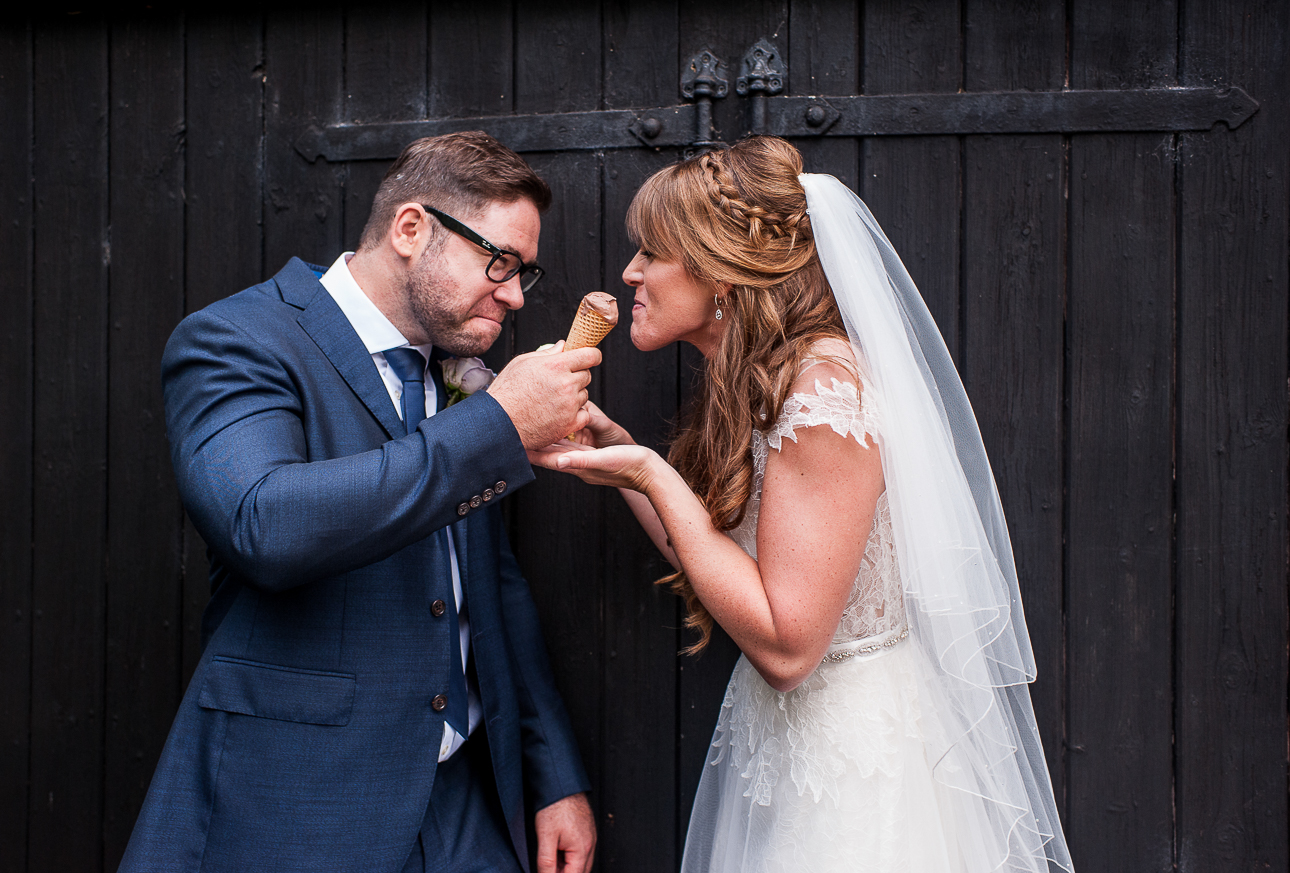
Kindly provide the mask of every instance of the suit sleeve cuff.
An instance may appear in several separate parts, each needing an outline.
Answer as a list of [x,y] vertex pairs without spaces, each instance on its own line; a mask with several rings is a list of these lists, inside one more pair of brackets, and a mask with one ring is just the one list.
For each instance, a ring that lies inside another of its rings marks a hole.
[[458,520],[490,505],[492,501],[534,480],[535,476],[518,433],[504,409],[483,390],[423,420],[419,427],[427,436],[434,431],[451,433],[454,452],[459,460],[466,460],[465,467],[472,473],[457,479],[458,487],[449,497],[454,511],[453,519]]

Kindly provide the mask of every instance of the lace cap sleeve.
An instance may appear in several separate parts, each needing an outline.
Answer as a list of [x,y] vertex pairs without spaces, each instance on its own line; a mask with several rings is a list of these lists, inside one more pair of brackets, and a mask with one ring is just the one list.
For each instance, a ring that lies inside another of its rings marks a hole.
[[829,388],[816,379],[814,393],[793,393],[785,402],[783,411],[766,435],[766,442],[771,449],[780,450],[784,436],[797,442],[795,430],[827,424],[841,437],[853,436],[861,446],[868,447],[867,437],[879,438],[878,419],[871,386],[862,378],[863,394],[854,382],[832,378]]

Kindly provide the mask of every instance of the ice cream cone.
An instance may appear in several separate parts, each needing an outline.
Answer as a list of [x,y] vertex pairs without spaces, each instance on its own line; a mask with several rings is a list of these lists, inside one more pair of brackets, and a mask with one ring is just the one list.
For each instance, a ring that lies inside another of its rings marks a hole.
[[[617,302],[613,296],[604,292],[592,292],[583,298],[579,306],[565,342],[564,351],[597,346],[600,342],[615,325],[618,317]],[[574,439],[575,434],[569,434],[568,439]]]
[[585,297],[580,304],[568,334],[564,349],[566,351],[588,347],[595,347],[615,325],[589,304]]

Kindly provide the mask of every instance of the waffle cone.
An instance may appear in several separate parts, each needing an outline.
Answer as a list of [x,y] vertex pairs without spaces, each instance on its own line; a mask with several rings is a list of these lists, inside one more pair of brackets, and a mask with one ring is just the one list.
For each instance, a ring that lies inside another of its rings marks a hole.
[[566,351],[588,347],[596,347],[614,326],[592,308],[584,301],[580,305],[567,337],[564,349]]

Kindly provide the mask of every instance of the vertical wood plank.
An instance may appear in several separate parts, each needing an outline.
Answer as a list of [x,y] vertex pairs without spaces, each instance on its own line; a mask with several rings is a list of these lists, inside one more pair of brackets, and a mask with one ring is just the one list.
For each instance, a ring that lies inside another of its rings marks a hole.
[[[890,239],[923,296],[957,364],[959,355],[961,158],[959,137],[873,137],[864,141],[862,195]],[[886,1],[864,5],[863,80],[865,94],[953,92],[959,90],[963,77],[959,3],[934,0],[903,2]]]
[[267,272],[277,272],[293,255],[325,267],[340,253],[342,240],[344,165],[328,163],[321,159],[310,165],[295,149],[294,142],[309,125],[337,124],[343,111],[342,90],[343,35],[342,18],[337,9],[326,6],[276,9],[267,15],[265,29],[265,156],[264,257]]
[[[605,636],[603,777],[599,803],[602,826],[597,852],[605,869],[623,872],[669,870],[678,867],[677,816],[677,598],[652,583],[670,570],[617,494],[604,493],[605,558],[603,583]],[[600,289],[619,297],[620,325],[600,344],[606,358],[598,373],[605,411],[643,444],[661,448],[677,405],[677,357],[674,348],[644,355],[633,347],[630,338],[632,290],[621,279],[621,271],[636,252],[623,227],[628,204],[645,178],[674,159],[674,154],[633,150],[606,152],[602,183],[604,258]],[[665,106],[676,101],[676,9],[648,4],[604,9],[605,108]]]
[[[603,756],[604,565],[606,489],[589,488],[572,476],[540,471],[538,481],[519,492],[512,503],[516,555],[533,588],[557,682],[572,719],[574,731],[594,789],[591,803],[599,808],[604,782]],[[590,151],[527,155],[534,169],[552,186],[553,206],[543,217],[540,261],[549,272],[526,296],[526,306],[513,316],[515,353],[564,338],[580,298],[602,287],[600,157]],[[516,111],[522,113],[599,109],[601,90],[601,29],[598,7],[584,5],[573,9],[558,0],[517,4],[515,21]],[[593,377],[592,400],[603,401],[599,378]]]
[[[771,0],[749,3],[724,0],[701,4],[682,4],[679,17],[680,53],[677,75],[678,86],[682,68],[694,54],[708,47],[728,64],[729,97],[714,102],[713,116],[719,140],[734,143],[749,130],[749,101],[736,96],[736,83],[743,54],[764,36],[786,54],[790,47],[788,3]],[[682,836],[688,822],[726,686],[740,651],[725,632],[717,628],[710,645],[698,656],[682,656],[679,669],[678,718],[679,753],[678,807]],[[679,390],[682,406],[689,399],[703,360],[694,347],[679,343]],[[684,629],[680,634],[678,648],[692,644],[698,636]]]
[[107,423],[107,279],[110,250],[107,208],[108,39],[105,25],[95,16],[39,20],[34,34],[35,256],[34,436],[32,702],[29,844],[29,869],[97,871],[102,868],[104,586]]
[[[1070,181],[1068,587],[1070,764],[1067,826],[1077,864],[1090,869],[1173,870],[1172,755],[1172,576],[1175,221],[1173,136],[1168,133],[1072,136]],[[1174,65],[1176,10],[1171,2],[1143,6],[1090,2],[1078,4],[1072,12],[1071,87],[1169,86]]]
[[7,123],[0,130],[0,165],[11,169],[0,176],[0,208],[7,219],[0,222],[0,250],[6,253],[6,269],[0,273],[0,373],[0,419],[7,423],[0,431],[0,499],[4,506],[0,527],[0,681],[5,693],[0,716],[0,842],[0,872],[15,873],[27,870],[28,777],[30,742],[32,607],[33,396],[32,181],[32,27],[24,20],[0,27],[0,115]]
[[[1038,675],[1030,691],[1060,813],[1064,811],[1065,663],[1063,560],[1064,507],[1063,502],[1066,189],[1064,141],[1058,134],[964,138],[964,289],[960,370],[972,402],[995,473],[1008,522]],[[1060,90],[1064,79],[1065,7],[1056,0],[1021,7],[1001,0],[969,0],[965,7],[966,88],[970,91]]]
[[188,15],[185,36],[185,204],[186,242],[185,315],[194,312],[260,281],[281,264],[266,263],[262,256],[263,220],[265,63],[263,39],[264,23],[258,16]]
[[[861,30],[861,8],[857,6],[810,6],[794,5],[791,9],[787,58],[789,75],[787,93],[794,95],[849,95],[859,93],[860,71],[859,37]],[[850,137],[796,139],[793,143],[803,152],[805,171],[833,175],[853,189],[859,191],[859,141]]]
[[429,117],[465,117],[503,114],[513,111],[515,103],[515,4],[508,0],[485,5],[467,4],[434,4],[430,11],[428,109]]
[[182,564],[181,559],[182,516],[170,464],[158,367],[167,337],[183,313],[184,195],[184,54],[182,18],[173,13],[132,17],[111,27],[112,112],[109,121],[109,219],[113,232],[109,283],[107,563],[106,701],[103,869],[118,867],[178,704],[181,675]]
[[1068,566],[1070,707],[1069,833],[1079,848],[1077,861],[1095,868],[1130,855],[1133,870],[1166,870],[1172,868],[1171,759],[1171,488],[1173,331],[1172,151],[1168,134],[1150,141],[1128,136],[1133,152],[1118,138],[1092,138],[1072,144],[1072,191],[1070,305],[1071,393]]
[[[513,111],[515,101],[514,4],[506,0],[485,7],[466,4],[436,4],[430,9],[428,63],[428,113],[430,117],[468,117],[505,114]],[[514,337],[515,316],[504,321],[502,332],[484,359],[493,370],[500,370],[515,352]],[[508,519],[513,517],[511,501],[503,503]]]
[[1290,11],[1284,3],[1189,2],[1183,5],[1181,85],[1239,84],[1261,104],[1257,115],[1233,132],[1221,124],[1209,132],[1183,135],[1181,145],[1178,365],[1177,696],[1176,706],[1177,860],[1178,870],[1286,870],[1290,865],[1287,843],[1286,742],[1286,349],[1290,184],[1287,180],[1286,144],[1290,137],[1286,42],[1290,32]]
[[[401,5],[350,8],[346,15],[344,116],[348,123],[369,123],[387,121],[408,121],[425,117],[427,93],[427,11],[425,6]],[[372,202],[390,161],[365,161],[350,163],[345,187],[344,250],[356,250],[369,214]]]
[[[264,279],[268,268],[263,259],[264,89],[263,21],[259,17],[203,14],[186,19],[185,72],[186,146],[184,160],[185,182],[185,315]],[[210,595],[209,569],[205,544],[186,518],[183,533],[182,691],[195,669],[200,654],[202,614]]]

